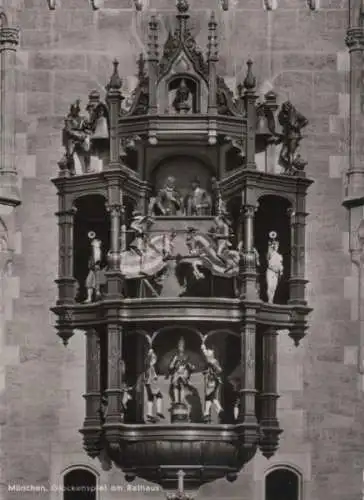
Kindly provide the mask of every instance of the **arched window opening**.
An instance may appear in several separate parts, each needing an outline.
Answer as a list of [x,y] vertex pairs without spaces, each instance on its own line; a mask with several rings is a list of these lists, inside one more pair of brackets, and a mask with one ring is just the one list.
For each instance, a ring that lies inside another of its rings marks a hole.
[[97,500],[96,492],[97,478],[95,474],[89,470],[82,468],[76,468],[71,470],[64,475],[63,482],[64,492],[63,496],[63,500]]
[[[96,195],[90,195],[79,198],[75,203],[77,211],[75,216],[74,229],[74,276],[78,284],[78,292],[75,300],[82,302],[87,298],[87,279],[90,268],[90,261],[92,254],[91,234],[96,239],[101,240],[101,261],[99,265],[101,270],[105,269],[107,264],[107,255],[110,245],[110,218],[105,205],[105,200],[102,196]],[[100,285],[102,290],[103,283]]]
[[283,468],[278,468],[268,473],[265,479],[265,500],[275,500],[279,499],[290,500],[301,500],[300,481],[300,477],[298,473],[290,469],[281,467]]
[[[290,202],[284,198],[278,196],[269,195],[259,198],[259,206],[255,216],[254,227],[254,245],[260,257],[259,277],[260,291],[260,297],[263,301],[273,302],[276,304],[287,304],[289,297],[289,281],[291,270],[291,234],[289,210],[291,206]],[[273,237],[278,244],[278,251],[282,258],[282,267],[274,295],[270,300],[269,296],[267,270],[269,266],[269,260],[268,249]]]

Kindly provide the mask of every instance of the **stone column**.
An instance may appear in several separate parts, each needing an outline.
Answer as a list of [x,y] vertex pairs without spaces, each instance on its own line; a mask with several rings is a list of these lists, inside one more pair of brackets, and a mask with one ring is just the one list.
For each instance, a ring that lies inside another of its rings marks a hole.
[[19,28],[9,28],[6,16],[3,12],[0,12],[0,63],[1,81],[0,106],[0,201],[4,200],[7,204],[16,205],[20,204],[20,198],[17,183],[17,176],[15,160],[15,127],[16,105],[15,69],[16,59],[16,50],[19,40]]
[[62,305],[74,303],[75,293],[75,282],[73,264],[73,246],[74,248],[73,238],[74,218],[76,211],[74,208],[68,210],[64,209],[57,213],[59,229],[59,272],[57,282],[59,291],[57,304]]
[[240,400],[240,405],[238,421],[238,425],[242,426],[240,431],[244,436],[244,440],[246,444],[253,444],[256,442],[258,429],[255,400],[256,396],[256,379],[255,375],[256,353],[256,310],[252,308],[245,308],[241,331],[241,377]]
[[158,26],[156,17],[152,16],[149,23],[148,44],[148,63],[149,85],[149,106],[148,108],[149,114],[157,114],[157,91],[158,69],[159,52],[158,35]]
[[218,61],[218,46],[216,30],[217,30],[217,25],[213,11],[209,21],[208,27],[209,31],[208,39],[209,37],[208,48],[208,55],[209,77],[208,111],[209,114],[217,114],[216,89],[217,91],[216,78],[216,65]]
[[122,81],[118,72],[118,61],[114,60],[113,64],[114,66],[114,70],[108,85],[106,87],[107,92],[106,101],[109,107],[110,119],[110,161],[106,168],[107,169],[116,169],[120,167],[120,160],[121,146],[118,132],[120,112],[121,110],[121,104],[124,98],[121,93]]
[[289,305],[299,304],[306,305],[305,294],[305,286],[307,282],[305,278],[305,229],[306,225],[305,200],[303,198],[297,201],[297,211],[295,212],[289,208],[290,220],[291,244],[291,266],[289,280]]
[[105,392],[107,397],[107,405],[106,424],[118,424],[122,422],[124,416],[122,410],[122,381],[123,377],[122,364],[122,329],[121,325],[109,323],[107,327],[107,337],[108,367],[107,388]]
[[86,413],[85,426],[100,426],[100,418],[99,414],[101,393],[100,395],[100,362],[101,358],[100,353],[100,341],[98,333],[93,329],[86,332],[86,392],[85,396],[86,404]]
[[123,194],[120,186],[123,182],[120,177],[121,171],[117,172],[104,172],[108,182],[108,200],[107,209],[110,214],[111,234],[111,239],[110,250],[108,256],[109,269],[106,273],[107,281],[107,295],[108,299],[119,299],[123,292],[123,279],[121,271],[121,219],[123,203]]
[[245,168],[252,170],[256,169],[255,155],[256,153],[255,145],[256,137],[256,109],[255,105],[257,98],[257,96],[255,92],[256,80],[252,72],[252,62],[250,59],[247,63],[248,69],[246,77],[244,81],[244,97],[246,113],[247,126],[246,145],[246,161]]
[[240,296],[243,300],[257,300],[257,285],[256,258],[254,252],[254,216],[256,209],[254,205],[243,205],[242,210],[242,217],[241,222],[243,227],[241,232],[243,235],[243,247],[241,253],[241,258],[239,276],[239,280],[241,285]]
[[262,436],[260,447],[263,454],[266,458],[271,458],[278,447],[278,438],[281,431],[277,417],[277,401],[278,397],[277,390],[277,332],[274,328],[270,328],[264,332],[263,341],[262,372],[262,392],[260,396],[261,404],[261,421],[260,421]]

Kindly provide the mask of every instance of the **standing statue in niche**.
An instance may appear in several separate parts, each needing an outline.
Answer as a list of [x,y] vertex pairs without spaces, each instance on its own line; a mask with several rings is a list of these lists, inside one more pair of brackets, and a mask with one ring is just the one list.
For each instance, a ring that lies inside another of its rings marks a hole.
[[191,181],[191,189],[190,193],[186,196],[186,216],[207,216],[211,215],[211,211],[212,201],[210,196],[205,189],[201,188],[200,179],[196,178]]
[[278,252],[279,248],[279,242],[277,238],[277,234],[274,230],[269,233],[269,239],[267,257],[267,266],[266,277],[267,291],[268,303],[273,304],[275,296],[276,291],[280,280],[283,274],[283,259],[282,255]]
[[[144,382],[146,390],[147,398],[147,417],[146,417],[149,422],[156,422],[160,419],[164,419],[163,410],[163,396],[160,388],[158,382],[158,378],[155,367],[157,362],[157,357],[154,349],[150,348],[147,354],[146,359],[146,365],[144,375]],[[154,416],[154,404],[156,407],[156,416]]]
[[182,203],[181,197],[178,191],[175,186],[175,177],[168,177],[164,187],[160,189],[154,202],[153,210],[153,214],[157,216],[174,216],[181,215]]
[[177,89],[172,105],[175,110],[178,114],[186,114],[190,111],[191,107],[189,102],[190,100],[191,92],[186,83],[184,79],[182,79],[178,88]]
[[87,297],[84,303],[91,303],[94,299],[97,300],[100,298],[101,265],[102,259],[102,244],[101,240],[97,238],[94,231],[91,231],[87,234],[90,241],[91,249],[91,255],[89,259],[89,272],[85,284],[87,291]]
[[223,410],[219,398],[219,393],[222,382],[221,377],[222,373],[222,369],[218,361],[215,356],[214,350],[206,348],[205,344],[202,342],[201,350],[207,364],[207,368],[204,372],[205,378],[205,398],[204,421],[209,422],[211,418],[211,411],[213,404],[219,416]]
[[190,378],[192,373],[196,368],[190,363],[189,358],[185,352],[185,341],[183,337],[181,337],[178,344],[178,348],[169,365],[169,369],[166,378],[170,377],[170,393],[172,404],[186,404],[185,395],[186,389],[190,388]]
[[89,171],[90,159],[90,151],[91,147],[90,138],[91,132],[89,122],[84,117],[80,115],[80,101],[78,100],[71,105],[69,113],[65,119],[65,123],[63,131],[63,145],[66,150],[64,161],[64,163],[72,165],[74,175],[80,175]]

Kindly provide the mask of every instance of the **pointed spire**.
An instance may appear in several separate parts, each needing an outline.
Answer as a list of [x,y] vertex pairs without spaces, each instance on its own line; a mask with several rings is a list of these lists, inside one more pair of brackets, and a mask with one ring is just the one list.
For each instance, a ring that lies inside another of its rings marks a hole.
[[118,71],[119,61],[115,59],[113,62],[114,69],[108,85],[107,86],[107,90],[120,90],[122,86],[122,81],[119,75]]
[[212,11],[208,25],[209,32],[208,39],[208,59],[211,61],[217,61],[218,59],[218,52],[217,29],[217,24],[214,11]]
[[145,59],[143,53],[140,53],[137,63],[138,67],[138,78],[139,82],[145,81],[144,80],[146,76],[145,67],[146,62],[145,61]]
[[155,15],[154,14],[151,18],[149,22],[148,45],[148,57],[149,61],[158,61],[159,54],[158,31],[158,24],[157,19]]
[[253,63],[251,59],[250,58],[247,62],[247,72],[246,76],[244,80],[244,86],[246,90],[252,90],[255,88],[256,84],[256,79],[254,75],[253,76],[252,67]]

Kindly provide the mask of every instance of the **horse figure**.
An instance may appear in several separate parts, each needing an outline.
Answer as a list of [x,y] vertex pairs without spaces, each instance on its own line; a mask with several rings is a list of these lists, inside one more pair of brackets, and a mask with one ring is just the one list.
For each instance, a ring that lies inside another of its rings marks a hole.
[[125,279],[143,279],[153,278],[162,273],[166,268],[168,258],[172,256],[173,252],[173,241],[176,235],[172,232],[169,234],[157,234],[150,237],[148,235],[144,240],[144,248],[140,252],[132,242],[130,249],[125,251],[121,252],[121,271]]

